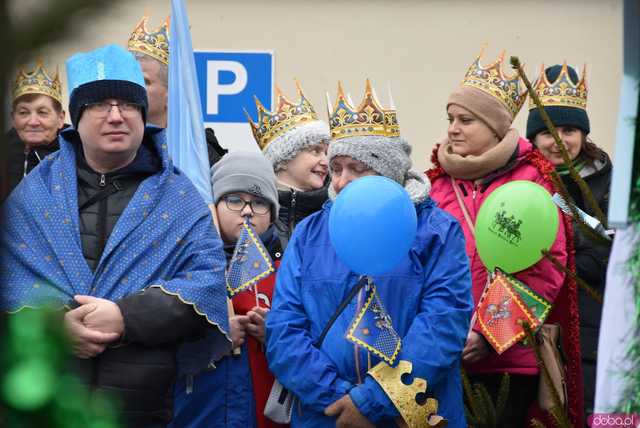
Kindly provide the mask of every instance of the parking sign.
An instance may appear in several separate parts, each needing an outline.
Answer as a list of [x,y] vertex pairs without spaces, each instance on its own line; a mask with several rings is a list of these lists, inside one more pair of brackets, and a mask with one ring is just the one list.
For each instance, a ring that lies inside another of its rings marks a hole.
[[267,109],[271,108],[273,82],[273,51],[241,51],[237,52],[225,51],[195,51],[195,58],[196,70],[198,77],[201,101],[204,122],[215,123],[246,123],[245,109],[255,118],[255,103],[253,97],[257,96]]

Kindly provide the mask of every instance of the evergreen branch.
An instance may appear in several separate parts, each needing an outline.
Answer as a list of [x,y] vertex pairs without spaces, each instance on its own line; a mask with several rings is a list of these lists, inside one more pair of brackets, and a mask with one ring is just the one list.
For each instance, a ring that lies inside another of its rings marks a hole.
[[553,137],[557,146],[561,153],[564,164],[568,169],[571,177],[578,186],[583,197],[595,215],[603,226],[607,229],[608,225],[607,219],[599,205],[597,203],[589,187],[576,170],[566,148],[562,142],[553,123],[544,108],[539,98],[533,89],[531,84],[524,71],[518,57],[512,56],[510,60],[512,67],[517,70],[526,87],[529,94],[536,106],[544,123]]
[[[525,321],[521,321],[520,323],[524,330],[527,338],[532,345],[537,363],[541,373],[542,381],[545,382],[551,391],[554,405],[553,409],[561,409],[563,408],[559,393],[556,389],[552,381],[548,370],[542,358],[539,344],[535,339],[529,323]],[[552,416],[558,420],[558,426],[561,428],[573,428],[566,414],[561,411],[559,415],[555,415],[552,411]]]
[[553,264],[556,269],[571,277],[592,299],[601,304],[603,304],[603,296],[575,273],[562,264],[562,263],[547,250],[542,250],[542,254]]
[[546,428],[544,424],[542,422],[535,418],[532,418],[530,421],[530,427],[533,428]]
[[486,426],[491,427],[497,427],[497,421],[495,407],[491,398],[484,384],[478,382],[475,386],[478,395],[482,401],[487,414],[486,422]]
[[554,407],[548,411],[551,415],[557,427],[564,428],[566,425],[566,416],[564,410],[560,407]]
[[481,384],[477,383],[473,385],[474,389],[474,395],[476,399],[480,404],[478,407],[478,411],[477,416],[479,418],[480,426],[489,428],[493,428],[488,423],[488,414],[489,412],[479,391],[479,387]]
[[462,407],[464,407],[464,411],[466,420],[469,427],[474,427],[478,426],[479,422],[471,413],[467,407],[466,405]]
[[509,394],[510,386],[510,378],[509,374],[505,372],[502,377],[497,400],[496,408],[496,412],[497,420],[501,420],[502,416],[504,412]]
[[474,421],[476,426],[480,426],[484,425],[486,421],[481,418],[482,413],[481,409],[481,404],[477,399],[465,369],[461,367],[461,376],[465,395],[470,408],[468,412],[473,415]]

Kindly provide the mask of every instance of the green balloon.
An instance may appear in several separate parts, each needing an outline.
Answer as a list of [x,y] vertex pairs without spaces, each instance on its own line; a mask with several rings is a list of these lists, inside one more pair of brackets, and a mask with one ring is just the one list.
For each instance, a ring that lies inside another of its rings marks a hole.
[[5,377],[2,390],[4,398],[8,403],[17,409],[28,411],[37,409],[44,405],[52,398],[56,385],[56,377],[54,372],[48,361],[40,359],[30,359],[18,363],[12,367]]
[[482,261],[490,272],[497,267],[508,273],[519,272],[537,263],[543,256],[541,251],[549,249],[555,241],[559,222],[558,210],[549,193],[545,188],[533,182],[520,180],[507,183],[494,190],[483,203],[476,218],[475,230],[476,248]]

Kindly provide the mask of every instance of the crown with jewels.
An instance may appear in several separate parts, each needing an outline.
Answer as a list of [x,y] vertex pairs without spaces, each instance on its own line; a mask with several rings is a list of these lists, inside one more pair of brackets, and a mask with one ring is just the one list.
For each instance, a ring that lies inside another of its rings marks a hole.
[[368,78],[365,85],[365,93],[362,101],[356,109],[350,101],[349,97],[345,95],[341,82],[338,83],[338,90],[337,99],[332,112],[329,104],[329,122],[332,139],[337,139],[356,136],[375,136],[396,137],[400,136],[399,126],[397,120],[396,108],[392,106],[387,109],[383,108],[377,98],[377,97]]
[[61,84],[57,67],[53,79],[43,66],[42,60],[38,60],[36,67],[32,72],[25,72],[23,68],[19,70],[14,84],[13,93],[13,101],[19,97],[28,94],[39,94],[48,95],[62,104],[62,95]]
[[[538,96],[543,106],[556,106],[571,107],[586,110],[588,90],[586,80],[586,64],[583,68],[580,80],[576,83],[571,79],[566,61],[562,65],[561,71],[556,80],[552,83],[548,81],[544,65],[542,64],[539,78],[534,85],[534,90]],[[537,107],[531,98],[529,105],[529,109],[533,109]]]
[[427,398],[421,405],[416,399],[418,395],[424,395],[427,390],[427,382],[425,379],[415,376],[412,383],[407,385],[402,379],[403,375],[412,373],[413,367],[411,361],[401,359],[396,367],[391,367],[384,362],[380,362],[367,372],[372,376],[385,392],[399,412],[406,427],[410,428],[445,427],[447,424],[447,420],[437,414],[439,402],[434,398]]
[[168,64],[169,60],[169,16],[162,22],[160,26],[151,31],[147,29],[148,16],[143,16],[134,29],[128,41],[128,50],[134,52],[139,52],[149,56],[159,61],[164,64]]
[[294,103],[286,97],[276,84],[276,109],[272,111],[266,109],[256,96],[254,96],[258,115],[257,122],[253,121],[248,113],[245,111],[255,139],[262,151],[276,138],[282,135],[291,129],[302,124],[319,120],[311,104],[305,96],[297,79],[295,82],[299,99],[299,103]]
[[505,75],[502,69],[503,65],[505,52],[502,51],[496,61],[486,66],[480,65],[480,60],[484,53],[484,47],[477,58],[471,65],[461,83],[462,85],[476,88],[492,96],[502,103],[510,113],[513,119],[523,106],[527,93],[526,89],[520,92],[520,78],[517,73],[510,76]]

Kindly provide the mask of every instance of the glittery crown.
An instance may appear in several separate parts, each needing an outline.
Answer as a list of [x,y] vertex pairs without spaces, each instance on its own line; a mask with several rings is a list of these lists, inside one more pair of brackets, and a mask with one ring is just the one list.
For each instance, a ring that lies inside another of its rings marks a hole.
[[509,76],[505,75],[502,69],[503,65],[505,52],[501,52],[497,60],[487,66],[483,66],[479,63],[484,53],[484,49],[482,49],[476,60],[472,63],[461,83],[462,85],[476,88],[492,96],[502,103],[510,113],[514,119],[524,103],[527,94],[526,89],[520,92],[520,79],[517,72],[513,75]]
[[425,379],[415,376],[412,383],[407,385],[402,379],[403,375],[411,373],[413,368],[411,362],[406,360],[399,360],[397,367],[391,367],[384,362],[381,362],[367,372],[382,388],[391,400],[401,416],[405,425],[410,428],[445,427],[447,424],[447,420],[437,414],[438,408],[438,401],[433,398],[427,398],[421,405],[416,398],[421,395],[424,396],[427,390],[427,382]]
[[305,96],[298,81],[296,79],[296,86],[299,99],[299,103],[294,103],[286,97],[276,84],[276,109],[272,111],[266,109],[256,96],[254,96],[258,115],[256,123],[252,120],[249,114],[245,111],[255,139],[262,151],[275,139],[298,125],[319,120],[312,106]]
[[128,50],[134,52],[139,52],[149,56],[159,61],[164,64],[168,64],[169,60],[169,16],[161,23],[162,24],[151,32],[147,28],[148,16],[143,16],[134,29],[128,41]]
[[19,70],[13,88],[13,101],[19,97],[28,94],[39,94],[48,95],[62,104],[62,97],[61,84],[59,76],[59,72],[57,68],[53,79],[43,66],[42,60],[38,60],[36,67],[32,72],[25,72],[23,68]]
[[400,136],[399,126],[397,120],[397,116],[395,108],[384,109],[378,100],[374,90],[373,90],[369,79],[366,80],[364,99],[356,109],[345,94],[341,82],[338,83],[338,90],[337,99],[333,109],[329,105],[329,121],[331,132],[331,137],[334,139],[357,136],[375,136],[396,137]]
[[[586,110],[588,90],[586,80],[586,64],[583,68],[581,78],[577,83],[574,83],[569,74],[569,70],[565,61],[558,76],[553,83],[549,82],[545,69],[544,64],[541,66],[539,79],[534,83],[534,89],[540,100],[543,106],[556,106],[571,107]],[[529,109],[534,109],[536,106],[532,99],[529,101]]]

